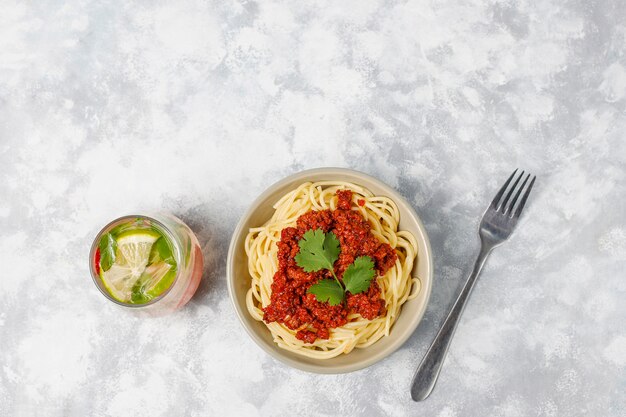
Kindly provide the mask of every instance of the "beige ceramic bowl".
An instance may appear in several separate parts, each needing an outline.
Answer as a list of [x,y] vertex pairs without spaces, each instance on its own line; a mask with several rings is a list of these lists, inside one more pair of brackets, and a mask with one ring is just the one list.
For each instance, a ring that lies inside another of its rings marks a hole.
[[[410,205],[395,190],[376,179],[360,172],[342,168],[320,168],[300,172],[290,176],[274,184],[258,197],[243,216],[237,225],[230,244],[227,263],[228,289],[237,314],[247,332],[258,345],[275,358],[291,366],[305,371],[329,374],[350,372],[367,367],[381,360],[396,350],[411,336],[424,314],[431,291],[433,275],[433,265],[430,244],[423,225]],[[376,195],[386,196],[395,201],[400,211],[400,229],[409,231],[416,237],[418,244],[418,260],[412,273],[421,280],[421,291],[417,297],[406,302],[388,337],[384,337],[371,346],[364,349],[355,349],[348,354],[325,360],[304,357],[282,349],[275,344],[270,332],[264,324],[253,319],[247,311],[245,299],[251,280],[248,270],[244,242],[249,228],[263,225],[273,214],[273,205],[285,194],[304,182],[324,180],[348,181],[365,187]]]

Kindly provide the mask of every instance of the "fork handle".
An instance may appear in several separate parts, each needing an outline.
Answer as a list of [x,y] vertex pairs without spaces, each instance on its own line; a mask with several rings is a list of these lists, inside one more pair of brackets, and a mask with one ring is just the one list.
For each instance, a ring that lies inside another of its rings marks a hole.
[[453,336],[460,318],[473,287],[489,254],[494,246],[488,242],[482,240],[481,250],[477,258],[472,272],[467,279],[460,293],[453,306],[422,361],[418,367],[414,376],[411,387],[411,396],[414,401],[421,401],[425,399],[429,396],[435,385]]

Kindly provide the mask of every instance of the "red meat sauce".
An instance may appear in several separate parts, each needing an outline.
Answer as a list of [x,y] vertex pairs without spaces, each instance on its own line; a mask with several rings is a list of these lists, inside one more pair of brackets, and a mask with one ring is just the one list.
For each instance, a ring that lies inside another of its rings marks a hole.
[[308,288],[322,279],[333,279],[329,270],[308,273],[296,264],[295,257],[299,252],[299,241],[308,229],[322,229],[325,233],[332,232],[339,238],[341,251],[338,259],[334,265],[334,272],[341,281],[345,269],[359,256],[368,256],[373,258],[378,275],[383,275],[394,265],[397,258],[396,253],[390,245],[380,242],[371,232],[369,223],[357,210],[351,210],[352,191],[348,190],[337,190],[338,202],[336,210],[309,211],[298,218],[296,227],[289,227],[282,230],[281,239],[278,243],[278,270],[273,277],[271,301],[264,309],[264,322],[279,322],[293,330],[297,330],[296,337],[307,343],[312,343],[317,339],[329,339],[329,329],[347,324],[347,314],[356,313],[369,320],[373,319],[385,313],[385,302],[381,295],[381,290],[376,280],[372,280],[368,291],[356,294],[346,293],[346,302],[333,307],[326,302],[317,302],[315,295],[307,293]]

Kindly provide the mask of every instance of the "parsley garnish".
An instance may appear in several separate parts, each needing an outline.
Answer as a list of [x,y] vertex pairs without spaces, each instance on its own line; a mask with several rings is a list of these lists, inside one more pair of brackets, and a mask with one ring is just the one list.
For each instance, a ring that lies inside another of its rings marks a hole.
[[315,284],[310,287],[307,292],[314,294],[318,302],[328,302],[331,306],[335,306],[341,304],[344,298],[344,289],[339,283],[334,280],[330,279],[322,279]]
[[309,288],[307,292],[314,294],[318,302],[327,302],[332,306],[339,305],[345,298],[345,291],[355,294],[367,291],[373,278],[375,277],[374,262],[369,256],[358,257],[344,272],[342,284],[335,274],[333,265],[338,258],[341,251],[339,241],[333,232],[325,233],[321,230],[307,230],[299,242],[300,251],[295,257],[296,264],[306,272],[316,272],[322,269],[326,269],[330,271],[334,279],[323,279]]
[[302,238],[299,242],[300,251],[295,257],[296,263],[303,268],[305,272],[315,272],[321,269],[327,269],[333,272],[333,264],[338,258],[340,251],[340,245],[339,241],[334,233],[325,233],[321,230],[309,230],[305,232]]
[[354,294],[367,291],[370,285],[371,280],[375,277],[374,264],[373,260],[368,256],[362,256],[355,259],[355,261],[344,271],[343,280],[347,291]]

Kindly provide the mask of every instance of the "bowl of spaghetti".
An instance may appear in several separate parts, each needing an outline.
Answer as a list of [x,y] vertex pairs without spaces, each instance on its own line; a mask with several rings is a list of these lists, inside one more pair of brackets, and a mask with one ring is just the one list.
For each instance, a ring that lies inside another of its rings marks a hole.
[[412,207],[393,189],[377,179],[357,171],[339,168],[319,168],[296,173],[274,184],[258,197],[242,217],[232,237],[227,262],[228,290],[237,314],[245,329],[257,344],[276,359],[302,370],[319,373],[344,373],[364,368],[384,358],[400,347],[416,329],[426,309],[432,286],[433,267],[431,249],[425,229]]

